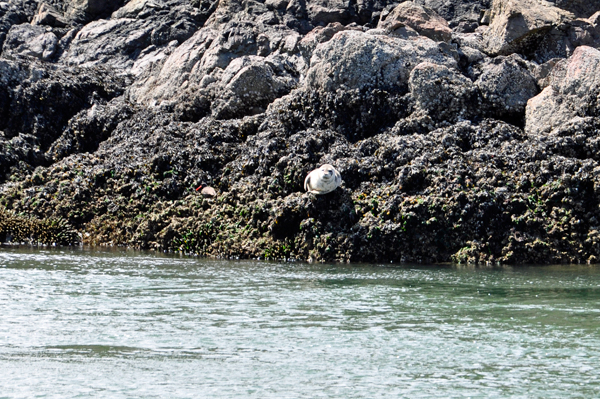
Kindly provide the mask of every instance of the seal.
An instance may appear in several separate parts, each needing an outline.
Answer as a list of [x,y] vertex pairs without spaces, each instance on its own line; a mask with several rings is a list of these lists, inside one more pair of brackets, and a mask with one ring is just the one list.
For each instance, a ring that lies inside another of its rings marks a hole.
[[342,179],[340,174],[332,165],[324,164],[319,168],[312,171],[306,176],[304,183],[304,189],[311,193],[319,195],[326,194],[333,191],[340,186]]

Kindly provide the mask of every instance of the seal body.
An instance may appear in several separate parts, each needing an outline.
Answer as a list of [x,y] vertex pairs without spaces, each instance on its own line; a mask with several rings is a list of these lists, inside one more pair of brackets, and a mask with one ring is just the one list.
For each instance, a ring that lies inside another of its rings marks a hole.
[[332,165],[324,164],[319,168],[312,171],[305,177],[304,187],[308,192],[319,195],[331,192],[341,185],[342,179],[340,174]]

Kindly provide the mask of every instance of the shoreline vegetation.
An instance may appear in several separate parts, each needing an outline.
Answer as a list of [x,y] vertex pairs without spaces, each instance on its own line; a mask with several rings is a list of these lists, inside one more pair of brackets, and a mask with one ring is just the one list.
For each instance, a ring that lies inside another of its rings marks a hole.
[[[98,8],[98,0],[11,0],[0,4],[0,242],[127,247],[214,257],[310,261],[505,264],[600,263],[600,1],[456,0],[375,1],[358,4],[329,0],[111,0]],[[306,193],[303,186],[307,172],[329,163],[341,173],[343,185],[325,196]],[[215,188],[216,196],[206,197],[195,189],[202,184]]]

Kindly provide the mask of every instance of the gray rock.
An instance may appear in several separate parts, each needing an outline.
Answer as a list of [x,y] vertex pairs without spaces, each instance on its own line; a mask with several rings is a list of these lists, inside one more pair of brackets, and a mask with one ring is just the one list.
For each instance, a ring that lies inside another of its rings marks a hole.
[[61,67],[57,69],[35,59],[11,61],[0,59],[0,130],[4,132],[7,138],[11,138],[20,133],[32,134],[37,138],[40,148],[45,151],[61,133],[71,117],[83,109],[91,107],[93,104],[102,103],[121,93],[120,87],[123,82],[99,68],[94,70]]
[[312,1],[307,1],[306,10],[309,20],[313,26],[323,25],[331,23],[338,23],[347,24],[355,19],[355,10],[354,12],[352,1],[348,0],[316,0]]
[[598,100],[600,93],[600,51],[586,46],[582,46],[577,48],[571,58],[557,63],[549,77],[550,84],[538,95],[529,100],[526,111],[526,124],[525,129],[527,133],[532,135],[549,134],[559,130],[562,125],[569,123],[578,118],[591,117],[597,118],[600,113],[600,104]]
[[573,13],[580,18],[586,18],[592,15],[600,10],[600,0],[547,0],[551,3],[560,8]]
[[508,119],[519,124],[519,120],[523,119],[526,105],[528,100],[538,94],[539,90],[533,75],[529,70],[527,64],[523,59],[516,55],[512,55],[507,57],[499,56],[484,63],[478,67],[480,73],[475,83],[493,116],[500,119]]
[[12,26],[27,23],[31,20],[35,14],[38,5],[36,1],[32,0],[12,0],[5,2],[1,2],[0,11],[0,52],[8,32]]
[[81,23],[85,23],[100,18],[106,17],[108,16],[122,5],[123,0],[68,0],[67,17]]
[[298,44],[301,53],[307,62],[309,62],[313,52],[317,45],[325,42],[331,39],[337,32],[350,29],[339,23],[331,23],[324,27],[317,27],[305,35]]
[[140,104],[176,110],[185,120],[196,120],[209,113],[219,118],[227,118],[264,112],[266,106],[276,98],[286,94],[297,84],[299,71],[305,62],[300,54],[298,46],[300,35],[286,28],[266,28],[260,25],[241,22],[227,22],[220,26],[220,32],[212,28],[217,22],[213,21],[211,25],[200,30],[191,38],[180,46],[162,62],[132,86],[128,93],[131,99]]
[[59,61],[68,65],[93,66],[101,65],[113,67],[120,74],[130,74],[137,76],[152,62],[156,62],[167,56],[171,51],[174,45],[184,42],[197,30],[203,19],[203,15],[199,10],[175,0],[156,0],[154,1],[131,2],[113,13],[113,19],[93,21],[84,26],[75,36],[70,43],[67,50],[61,56]]
[[211,108],[214,116],[220,119],[236,117],[261,113],[265,111],[267,105],[277,98],[286,94],[296,85],[297,81],[289,76],[278,76],[275,72],[278,68],[274,60],[256,56],[247,56],[238,58],[232,61],[223,72],[220,82],[213,90],[215,100]]
[[22,24],[13,26],[8,33],[3,50],[3,56],[22,56],[38,58],[44,60],[48,60],[52,58],[58,49],[58,38],[52,31],[48,31],[46,27],[27,24]]
[[66,27],[69,23],[68,19],[65,18],[62,13],[57,10],[53,7],[45,3],[40,3],[36,14],[30,23],[33,25],[45,25],[55,27]]
[[[205,28],[200,30],[192,37],[176,49],[171,55],[136,82],[128,91],[128,96],[135,102],[148,106],[161,106],[173,101],[180,92],[186,89],[197,74],[196,79],[200,85],[202,78],[217,65],[205,65],[211,61],[218,64],[218,55],[212,57],[207,52],[218,37],[218,33],[211,29]],[[202,62],[206,53],[207,59]]]
[[149,8],[152,9],[157,8],[163,2],[159,0],[158,1],[152,0],[131,0],[122,7],[112,13],[111,19],[130,18],[137,18],[139,14],[143,12]]
[[535,49],[531,53],[531,57],[537,61],[543,63],[554,58],[566,58],[571,56],[576,48],[580,46],[584,46],[600,47],[600,32],[598,20],[599,12],[588,19],[576,19],[565,22],[553,28],[544,36]]
[[472,117],[478,110],[478,102],[477,89],[471,80],[458,72],[443,65],[434,64],[430,62],[423,62],[415,67],[410,73],[409,87],[416,104],[416,113],[425,112],[434,120],[439,122],[444,121],[452,123]]
[[354,31],[344,31],[338,33],[330,40],[318,46],[313,54],[310,67],[306,75],[305,83],[308,88],[326,91],[332,91],[350,89],[377,88],[397,90],[407,86],[410,72],[416,65],[424,61],[428,61],[454,68],[457,67],[458,54],[451,49],[442,48],[436,43],[426,38],[416,38],[412,40],[407,40],[381,35],[375,35]]
[[513,53],[528,53],[535,49],[548,33],[555,27],[574,19],[574,15],[554,6],[547,2],[540,2],[536,0],[494,0],[491,12],[491,21],[488,29],[484,34],[484,42],[488,53],[492,55],[507,55]]
[[555,65],[562,59],[558,58],[553,58],[541,64],[537,65],[534,69],[534,76],[536,80],[538,85],[542,90],[547,87],[550,83],[550,74]]
[[126,74],[130,73],[137,75],[143,71],[141,65],[147,65],[151,61],[157,61],[163,58],[172,50],[173,42],[182,42],[191,36],[197,27],[197,22],[192,19],[185,19],[169,24],[158,18],[138,19],[124,18],[94,21],[88,24],[77,33],[70,44],[67,51],[62,54],[60,61],[68,65],[91,66],[101,65],[113,67],[120,74]]
[[144,49],[152,44],[151,35],[155,28],[150,21],[123,18],[112,20],[100,20],[89,23],[80,30],[73,39],[67,51],[61,56],[60,61],[68,65],[75,65],[89,67],[99,65],[107,65],[124,74],[128,72]]
[[492,0],[414,0],[415,3],[434,10],[446,20],[452,28],[457,27],[462,23],[467,23],[472,24],[476,27],[481,18],[483,11],[490,8]]
[[410,1],[405,1],[396,7],[383,19],[378,23],[378,28],[393,31],[407,26],[424,36],[428,37],[436,41],[449,41],[452,37],[452,33],[446,20],[430,8],[420,6]]

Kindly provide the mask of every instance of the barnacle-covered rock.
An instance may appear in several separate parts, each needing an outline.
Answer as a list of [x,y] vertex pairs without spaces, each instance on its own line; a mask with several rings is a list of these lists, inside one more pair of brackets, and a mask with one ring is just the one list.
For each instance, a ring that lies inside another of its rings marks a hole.
[[[15,243],[117,245],[212,256],[322,261],[515,263],[596,262],[600,259],[600,152],[597,68],[600,18],[591,1],[416,0],[412,2],[315,0],[299,1],[137,0],[107,3],[107,7],[93,12],[92,0],[48,0],[45,6],[31,0],[0,2],[0,157],[0,238]],[[324,164],[334,165],[344,180],[334,191],[319,197],[304,191],[306,173]],[[206,186],[215,188],[208,196],[201,189]],[[47,9],[55,16],[41,17]]]

